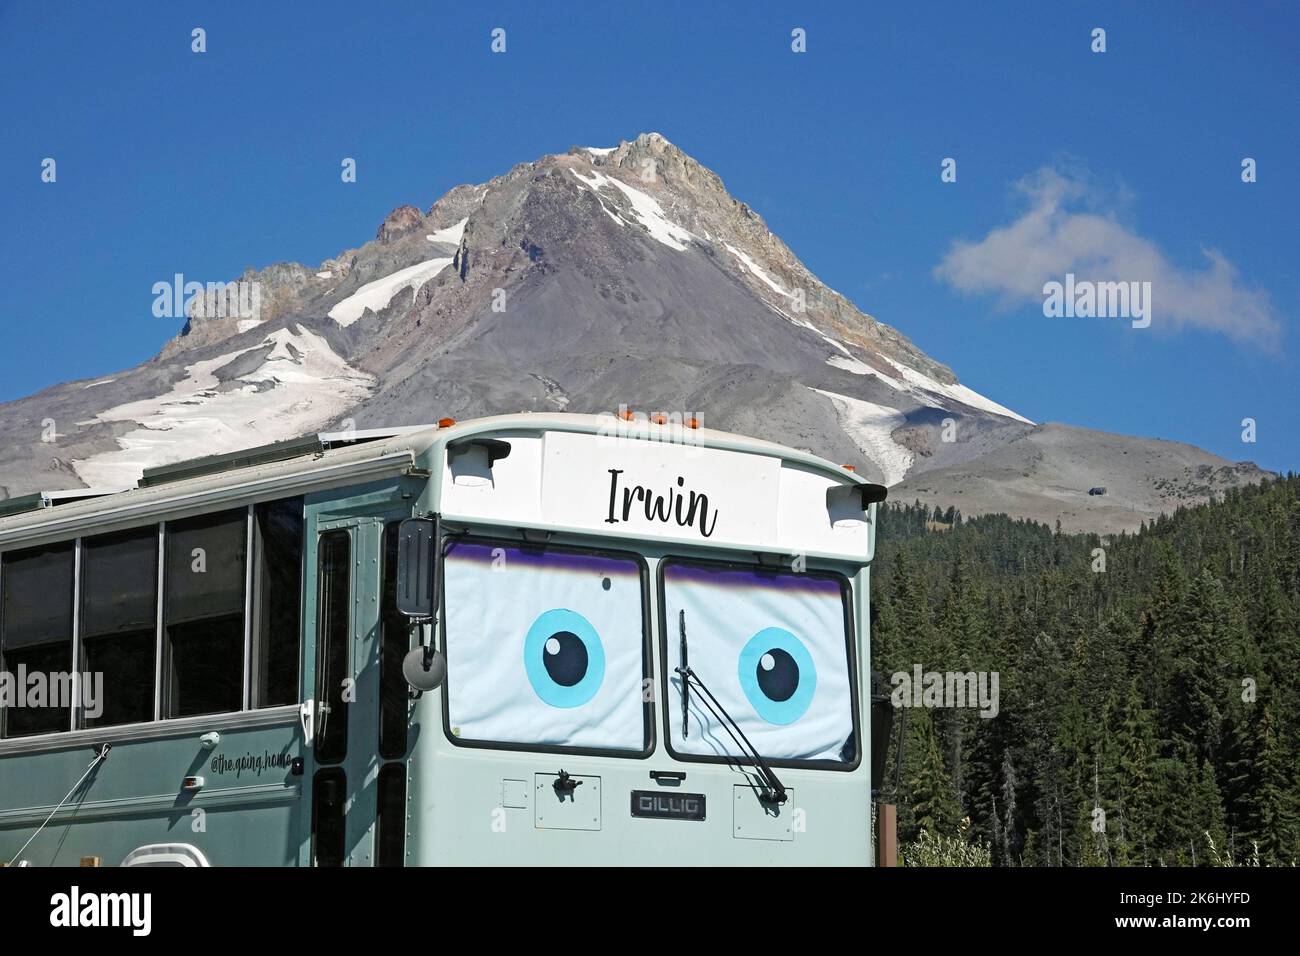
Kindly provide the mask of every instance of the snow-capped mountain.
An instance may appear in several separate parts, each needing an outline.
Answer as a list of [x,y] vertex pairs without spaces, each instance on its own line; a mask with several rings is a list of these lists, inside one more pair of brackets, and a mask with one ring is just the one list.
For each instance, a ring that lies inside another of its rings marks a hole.
[[40,488],[130,485],[148,465],[223,452],[340,426],[362,429],[522,410],[603,411],[619,407],[695,415],[706,424],[813,450],[888,485],[933,469],[976,468],[981,457],[1036,432],[1034,422],[961,384],[954,373],[817,279],[751,208],[729,195],[718,176],[656,133],[609,148],[578,148],[517,166],[485,184],[455,186],[426,211],[407,205],[390,212],[371,241],[314,267],[285,262],[239,277],[258,289],[259,310],[252,317],[195,306],[181,334],[145,365],[97,380],[68,383],[0,407],[0,490],[11,496]]

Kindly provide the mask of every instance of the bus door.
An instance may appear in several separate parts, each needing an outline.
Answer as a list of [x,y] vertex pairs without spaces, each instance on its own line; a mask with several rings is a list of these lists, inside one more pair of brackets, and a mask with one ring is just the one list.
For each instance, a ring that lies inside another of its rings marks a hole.
[[311,812],[310,863],[317,866],[401,866],[405,857],[409,698],[400,664],[411,643],[410,622],[395,609],[397,523],[411,514],[409,508],[374,515],[315,521],[315,589],[308,596],[307,624],[315,639],[314,653],[308,653],[306,687],[313,689],[303,706],[303,730],[309,737]]

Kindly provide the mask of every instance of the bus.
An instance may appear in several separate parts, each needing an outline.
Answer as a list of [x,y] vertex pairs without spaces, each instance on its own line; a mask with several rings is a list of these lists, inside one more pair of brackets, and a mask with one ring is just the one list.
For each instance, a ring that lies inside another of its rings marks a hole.
[[695,417],[524,413],[418,427],[330,433],[146,470],[135,488],[45,492],[0,502],[0,865],[387,866],[593,864],[873,865],[872,766],[879,775],[884,750],[872,718],[868,590],[877,511],[887,492],[851,470],[794,448],[701,427]]

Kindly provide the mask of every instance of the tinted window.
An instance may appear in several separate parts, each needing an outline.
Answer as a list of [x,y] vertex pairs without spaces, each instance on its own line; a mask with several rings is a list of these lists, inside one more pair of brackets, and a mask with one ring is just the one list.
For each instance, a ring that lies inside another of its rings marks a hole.
[[72,663],[74,545],[68,544],[5,554],[2,560],[3,607],[0,613],[0,669],[16,676],[21,668],[28,674],[43,673],[50,692],[40,701],[26,700],[26,706],[6,707],[3,716],[3,736],[10,737],[61,731],[70,727],[71,700],[68,696]]
[[240,710],[242,704],[244,629],[244,598],[247,550],[247,513],[241,509],[166,524],[166,594],[165,603],[167,716],[175,717]]
[[391,763],[384,765],[378,774],[377,801],[376,866],[400,867],[404,865],[406,802],[406,772],[403,763]]
[[342,867],[345,856],[345,823],[344,808],[346,797],[346,776],[341,767],[329,767],[316,772],[313,782],[312,824],[313,828],[313,863],[319,867]]
[[102,700],[88,701],[83,716],[83,726],[91,727],[148,721],[154,717],[157,600],[158,532],[156,526],[119,534],[83,540],[81,580],[81,623],[83,670],[94,676],[95,687],[102,686]]
[[256,505],[254,528],[255,571],[253,707],[265,707],[295,703],[299,697],[300,621],[304,516],[302,498]]
[[317,605],[318,628],[317,697],[321,707],[315,746],[317,759],[324,763],[336,763],[346,756],[347,741],[348,703],[344,696],[344,680],[350,676],[348,670],[350,625],[351,541],[348,531],[331,531],[322,535],[319,544],[319,591]]
[[407,746],[408,686],[402,672],[402,662],[411,645],[411,625],[409,619],[398,611],[396,605],[398,536],[399,522],[393,522],[386,527],[384,541],[384,596],[381,620],[380,663],[380,714],[379,753],[383,759],[395,759],[404,756]]

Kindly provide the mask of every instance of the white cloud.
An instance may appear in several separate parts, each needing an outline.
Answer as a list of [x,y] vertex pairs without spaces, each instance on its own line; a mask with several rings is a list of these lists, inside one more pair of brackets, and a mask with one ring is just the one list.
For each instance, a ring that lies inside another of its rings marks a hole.
[[1243,285],[1237,268],[1216,249],[1201,249],[1206,262],[1202,269],[1182,269],[1170,262],[1157,245],[1119,222],[1113,210],[1100,207],[1097,187],[1085,174],[1045,167],[1015,185],[1029,202],[1021,217],[974,242],[957,240],[934,271],[935,277],[966,293],[997,295],[1006,306],[1044,301],[1043,284],[1062,281],[1067,272],[1092,281],[1151,281],[1153,326],[1172,330],[1184,325],[1222,333],[1241,342],[1275,346],[1282,327],[1266,292]]

